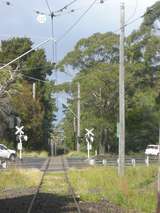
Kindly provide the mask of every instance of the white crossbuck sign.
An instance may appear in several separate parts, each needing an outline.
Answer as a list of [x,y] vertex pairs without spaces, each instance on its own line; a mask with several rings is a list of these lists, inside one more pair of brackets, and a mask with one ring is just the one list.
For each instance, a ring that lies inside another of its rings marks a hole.
[[91,130],[87,129],[85,129],[87,133],[85,135],[86,140],[87,144],[88,156],[88,160],[90,157],[90,151],[92,148],[91,142],[92,144],[94,140],[94,136],[93,129],[94,131],[93,127]]
[[22,140],[27,141],[28,139],[27,135],[24,135],[24,130],[23,132],[24,126],[19,127],[17,126],[16,125],[16,130],[15,135],[17,135],[19,142],[17,148],[20,152],[20,159],[22,159],[22,150],[23,148],[22,145],[23,147]]
[[89,139],[89,142],[93,142],[94,140],[94,135],[93,131],[94,129],[93,128],[90,130],[86,128],[85,130],[88,132],[85,134],[86,141],[88,142]]
[[19,134],[20,135],[24,135],[24,130],[23,132],[24,126],[19,127],[17,126],[16,125],[16,130],[18,130],[14,133],[17,135]]

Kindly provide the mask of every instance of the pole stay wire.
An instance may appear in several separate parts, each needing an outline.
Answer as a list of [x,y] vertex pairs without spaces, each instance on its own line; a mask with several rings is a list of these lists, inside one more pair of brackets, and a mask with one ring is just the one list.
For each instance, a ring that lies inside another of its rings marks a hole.
[[1,71],[3,69],[10,65],[16,61],[20,59],[26,55],[33,51],[44,44],[50,42],[48,41],[52,40],[52,38],[50,38],[46,40],[37,45],[26,52],[14,59],[1,67],[0,68]]

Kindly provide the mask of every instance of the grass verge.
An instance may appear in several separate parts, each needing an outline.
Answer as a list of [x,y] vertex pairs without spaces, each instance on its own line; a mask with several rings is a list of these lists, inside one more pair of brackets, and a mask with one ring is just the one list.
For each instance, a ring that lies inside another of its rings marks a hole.
[[5,191],[15,191],[20,189],[21,190],[26,190],[29,188],[33,188],[37,186],[40,181],[41,176],[41,172],[35,169],[26,170],[22,169],[9,169],[11,170],[2,171],[0,177],[0,194],[2,197],[5,193]]
[[[127,168],[125,177],[121,178],[117,177],[117,169],[109,167],[97,167],[89,168],[82,170],[70,170],[69,175],[71,182],[76,194],[79,195],[82,201],[97,202],[102,201],[100,200],[105,199],[125,209],[127,213],[130,210],[134,210],[138,213],[148,213],[155,212],[156,206],[156,182],[157,168],[153,166],[148,168],[143,166],[140,166],[135,168]],[[42,188],[43,192],[51,193],[55,193],[61,195],[67,194],[67,186],[64,182],[64,173],[49,173],[46,178],[45,183]]]
[[[138,213],[150,213],[155,212],[156,206],[156,193],[157,187],[156,183],[157,175],[157,167],[155,166],[146,167],[142,166],[138,166],[134,168],[132,167],[127,168],[125,176],[122,178],[117,177],[117,169],[112,167],[97,167],[87,168],[83,170],[70,170],[69,175],[71,183],[74,188],[76,194],[80,195],[80,199],[83,201],[99,202],[100,200],[105,199],[117,205],[122,207],[127,210],[127,213],[131,209]],[[14,190],[23,189],[33,188],[37,186],[40,180],[41,172],[37,170],[31,170],[14,169],[10,170],[2,171],[0,177],[0,191],[1,197],[6,189],[10,189]],[[53,173],[51,172],[46,174],[44,182],[41,191],[45,193],[51,193],[59,195],[68,195],[68,187],[64,180],[64,173]]]
[[107,167],[108,168],[101,167],[89,168],[85,170],[71,171],[69,174],[73,186],[74,186],[75,190],[80,196],[82,200],[89,201],[98,201],[102,199],[106,199],[120,206],[129,210],[130,209],[136,210],[136,212],[142,212],[148,213],[155,212],[156,206],[156,183],[157,167],[150,167],[148,168],[141,166],[134,168],[127,168],[125,177],[121,178],[117,176],[117,171],[115,168],[111,168]]
[[39,157],[44,158],[48,157],[48,152],[46,151],[24,151],[23,153],[23,157],[37,157],[38,158]]
[[87,153],[83,152],[71,151],[65,156],[68,157],[79,157],[82,158],[80,157],[85,158],[87,157]]

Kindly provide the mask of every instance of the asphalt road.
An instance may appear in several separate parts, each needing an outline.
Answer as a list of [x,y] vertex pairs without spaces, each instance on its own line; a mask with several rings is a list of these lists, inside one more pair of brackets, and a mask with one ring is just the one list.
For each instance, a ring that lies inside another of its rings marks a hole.
[[[47,161],[47,158],[25,157],[21,162],[18,158],[15,162],[8,162],[8,168],[14,167],[18,168],[22,168],[26,169],[29,168],[38,169],[43,171],[44,166],[46,161]],[[75,168],[79,169],[84,168],[90,166],[90,164],[88,160],[84,158],[67,158],[68,169],[69,168]],[[60,163],[56,162],[56,157],[54,162],[54,160],[53,159],[52,163],[49,168],[49,171],[61,171],[62,169],[59,164]],[[108,158],[110,159],[106,159],[105,164],[107,166],[118,166],[117,158]],[[135,165],[147,165],[146,162],[146,158],[142,157],[138,157],[140,158],[135,158]],[[158,162],[158,158],[156,157],[150,157],[149,160],[149,164],[157,164]],[[95,159],[94,164],[97,165],[102,166],[104,162],[103,161],[102,159]],[[126,166],[132,166],[133,161],[131,160],[134,158],[127,158],[126,161]]]
[[[14,168],[14,167],[18,168],[29,169],[29,168],[38,169],[43,171],[45,163],[46,163],[47,159],[48,158],[42,158],[28,157],[24,157],[22,161],[18,159],[17,158],[15,162],[8,162],[8,168]],[[80,168],[78,169],[88,166],[88,162],[84,159],[78,158],[69,158],[68,160],[67,158],[68,168]],[[54,162],[54,157],[53,160],[51,164],[48,169],[48,171],[63,171],[60,164],[56,161],[56,157]]]
[[30,168],[41,169],[43,166],[47,158],[42,158],[30,157],[27,157],[23,158],[23,160],[18,159],[17,158],[15,162],[8,162],[8,166],[9,168],[12,167],[23,168],[25,169]]

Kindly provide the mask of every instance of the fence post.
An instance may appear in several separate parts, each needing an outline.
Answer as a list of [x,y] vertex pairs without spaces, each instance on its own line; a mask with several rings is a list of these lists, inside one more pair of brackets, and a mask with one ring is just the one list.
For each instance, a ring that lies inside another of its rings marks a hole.
[[107,160],[105,159],[103,159],[102,163],[105,167],[107,164]]
[[133,159],[131,161],[133,167],[137,166],[136,165],[136,161],[137,160]]
[[149,156],[147,156],[147,158],[145,160],[146,165],[148,168],[149,164]]
[[118,157],[117,161],[118,167],[119,165],[119,159]]

